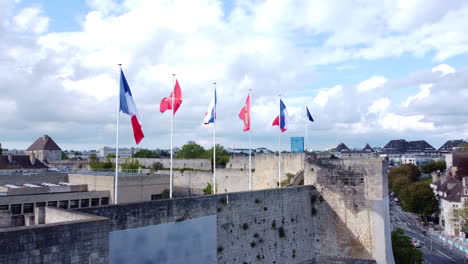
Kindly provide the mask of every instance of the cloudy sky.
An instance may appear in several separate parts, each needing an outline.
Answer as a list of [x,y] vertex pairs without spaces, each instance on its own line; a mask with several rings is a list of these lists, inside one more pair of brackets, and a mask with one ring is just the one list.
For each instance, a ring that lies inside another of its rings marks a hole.
[[[182,89],[184,102],[175,117],[175,145],[180,146],[190,139],[209,147],[212,141],[212,127],[202,125],[202,120],[210,100],[213,81],[218,83],[217,142],[229,147],[248,147],[248,135],[242,131],[243,125],[237,115],[245,100],[248,90],[252,88],[252,146],[278,149],[278,128],[270,125],[278,111],[278,95],[281,94],[290,114],[289,128],[282,136],[282,148],[289,149],[289,136],[304,136],[306,124],[304,106],[308,106],[317,122],[309,124],[309,148],[326,149],[344,141],[349,147],[380,146],[392,139],[424,139],[437,148],[448,139],[468,138],[468,2],[461,0],[384,0],[273,1],[161,0],[0,0],[0,141],[5,148],[27,148],[39,135],[48,134],[64,149],[94,149],[115,144],[116,118],[118,87],[118,63],[122,63],[138,109],[145,137],[139,146],[146,148],[169,148],[170,113],[159,113],[159,101],[172,90],[172,74],[176,73]],[[135,146],[128,116],[120,114],[120,146]]]

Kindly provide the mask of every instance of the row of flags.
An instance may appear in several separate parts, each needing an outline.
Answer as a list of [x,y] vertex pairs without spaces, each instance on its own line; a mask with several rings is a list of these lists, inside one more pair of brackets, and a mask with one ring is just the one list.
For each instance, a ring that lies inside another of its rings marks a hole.
[[[139,144],[144,137],[143,130],[142,132],[141,124],[138,119],[138,112],[132,96],[131,91],[124,74],[121,69],[120,84],[120,111],[130,116],[135,140],[136,144]],[[169,97],[163,98],[160,103],[160,112],[163,113],[167,110],[172,110],[174,116],[182,103],[182,92],[179,84],[176,78],[174,88]],[[279,126],[281,132],[285,132],[288,127],[288,112],[286,106],[280,98],[280,107],[279,115],[272,121],[272,126]],[[244,125],[243,131],[250,131],[250,93],[246,99],[245,103],[237,116],[243,121]],[[214,89],[213,97],[203,120],[204,124],[214,123],[216,118],[216,106],[217,100],[216,89]],[[306,113],[308,121],[315,122],[307,107],[306,108]]]

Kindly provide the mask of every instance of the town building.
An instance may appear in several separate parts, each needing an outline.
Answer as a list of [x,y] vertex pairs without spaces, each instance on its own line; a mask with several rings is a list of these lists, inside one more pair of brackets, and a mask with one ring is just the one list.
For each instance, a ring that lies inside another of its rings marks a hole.
[[362,149],[349,149],[344,143],[340,143],[332,152],[332,154],[336,156],[336,157],[350,159],[363,159],[378,158],[378,154],[374,150],[369,144],[366,144],[364,148]]
[[0,173],[9,173],[30,172],[34,172],[47,171],[48,167],[43,163],[35,157],[34,152],[29,155],[14,155],[10,154],[6,155],[0,155]]
[[43,162],[46,162],[54,160],[61,160],[62,151],[60,147],[58,146],[52,138],[47,135],[44,135],[36,140],[30,147],[26,149],[26,154],[29,155],[34,154],[36,158]]
[[449,140],[442,145],[438,150],[441,153],[451,153],[458,147],[463,143],[465,143],[467,142],[461,139],[459,140]]
[[[106,146],[98,150],[97,157],[105,158],[106,157],[109,155],[115,155],[116,153],[116,148],[112,148]],[[125,158],[132,157],[133,154],[139,150],[140,149],[132,148],[119,148],[119,157],[121,158]]]

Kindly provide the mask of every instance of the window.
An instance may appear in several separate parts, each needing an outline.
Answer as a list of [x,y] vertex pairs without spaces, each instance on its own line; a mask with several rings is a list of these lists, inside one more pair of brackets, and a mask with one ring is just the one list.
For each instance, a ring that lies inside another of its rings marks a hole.
[[102,197],[101,200],[101,205],[108,205],[109,203],[109,197]]
[[11,206],[11,210],[12,214],[21,214],[22,212],[22,204],[12,204]]
[[80,203],[80,207],[82,208],[85,207],[89,207],[89,199],[82,199]]
[[34,208],[34,204],[32,203],[25,203],[23,206],[23,213],[33,213]]
[[79,207],[79,200],[70,200],[70,209],[77,208]]
[[49,201],[48,203],[47,201],[47,206],[56,207],[57,207],[57,201]]
[[9,205],[7,204],[5,205],[0,205],[0,211],[8,211],[9,209]]
[[46,205],[46,203],[44,202],[36,202],[35,208],[36,207],[45,207]]
[[101,199],[97,198],[92,198],[91,201],[91,205],[92,207],[99,206],[99,200]]
[[68,202],[69,204],[68,200],[63,200],[59,202],[59,207],[63,209],[68,209]]

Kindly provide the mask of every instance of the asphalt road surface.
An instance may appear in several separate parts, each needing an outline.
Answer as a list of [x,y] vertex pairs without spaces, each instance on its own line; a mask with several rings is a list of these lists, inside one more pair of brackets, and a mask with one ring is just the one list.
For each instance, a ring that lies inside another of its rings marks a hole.
[[[429,264],[448,263],[455,263],[468,264],[468,259],[465,258],[465,254],[458,249],[455,248],[451,249],[448,245],[444,245],[442,240],[427,230],[420,224],[417,216],[411,213],[405,212],[393,202],[391,202],[391,217],[392,231],[398,228],[402,228],[405,232],[405,234],[413,238],[422,242],[422,247],[420,248],[424,255],[425,263]],[[426,230],[426,235],[422,232]]]

